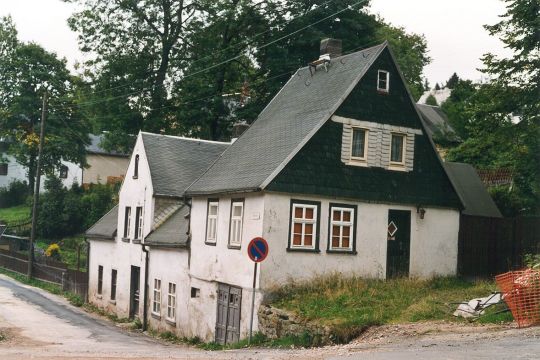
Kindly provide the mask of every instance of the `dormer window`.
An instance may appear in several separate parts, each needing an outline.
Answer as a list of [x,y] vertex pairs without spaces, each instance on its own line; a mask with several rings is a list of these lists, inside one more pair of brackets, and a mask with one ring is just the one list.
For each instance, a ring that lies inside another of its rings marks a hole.
[[139,157],[138,153],[135,157],[134,170],[133,177],[134,179],[138,178],[139,161]]
[[391,141],[390,164],[392,166],[405,166],[405,134],[392,133]]
[[377,90],[380,92],[388,93],[389,91],[389,71],[379,70],[378,71]]
[[367,129],[353,127],[352,132],[351,155],[351,160],[356,161],[366,161],[367,157]]

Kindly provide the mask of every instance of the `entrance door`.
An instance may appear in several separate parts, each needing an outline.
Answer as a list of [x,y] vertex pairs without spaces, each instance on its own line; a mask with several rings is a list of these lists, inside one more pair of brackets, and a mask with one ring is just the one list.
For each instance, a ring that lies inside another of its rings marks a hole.
[[387,278],[408,277],[409,273],[410,255],[410,235],[411,213],[410,211],[397,210],[389,210],[388,215],[387,244],[387,269],[386,276]]
[[135,266],[131,266],[130,295],[130,309],[129,314],[130,318],[133,318],[139,314],[139,308],[140,286],[140,267]]
[[222,344],[229,344],[239,342],[240,324],[240,317],[242,289],[225,284],[218,284],[217,308],[216,327],[216,342]]

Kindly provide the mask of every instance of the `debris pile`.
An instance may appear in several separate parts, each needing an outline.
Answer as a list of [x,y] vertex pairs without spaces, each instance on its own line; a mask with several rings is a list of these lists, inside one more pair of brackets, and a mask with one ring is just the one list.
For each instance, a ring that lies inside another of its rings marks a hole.
[[519,327],[525,327],[537,324],[540,324],[540,270],[529,269],[518,271],[513,271],[498,275],[495,277],[497,284],[503,293],[503,297]]

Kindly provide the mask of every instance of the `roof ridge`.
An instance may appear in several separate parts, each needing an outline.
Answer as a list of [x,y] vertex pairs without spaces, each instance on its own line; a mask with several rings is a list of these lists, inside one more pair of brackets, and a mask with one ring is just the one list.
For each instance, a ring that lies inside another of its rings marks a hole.
[[141,131],[141,134],[149,135],[157,137],[166,137],[175,139],[192,141],[197,142],[211,143],[218,144],[230,145],[231,143],[230,142],[226,142],[196,138],[191,138],[182,136],[178,136],[165,134],[158,134],[147,132],[145,132]]
[[[343,59],[357,54],[360,53],[375,49],[375,48],[380,47],[384,47],[387,43],[386,41],[376,45],[356,51],[346,54],[344,54],[333,58],[332,57],[330,61],[342,60]],[[311,65],[306,65],[306,66],[298,68],[295,73],[295,74],[299,71],[304,69],[308,69]]]

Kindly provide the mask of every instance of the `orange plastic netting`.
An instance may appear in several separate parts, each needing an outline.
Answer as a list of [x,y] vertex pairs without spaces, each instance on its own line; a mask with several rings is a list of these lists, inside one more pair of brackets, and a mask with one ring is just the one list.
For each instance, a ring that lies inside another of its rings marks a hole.
[[503,297],[519,327],[524,327],[536,324],[540,324],[540,270],[526,269],[528,270],[513,271],[498,275],[495,277],[497,284],[503,293]]

